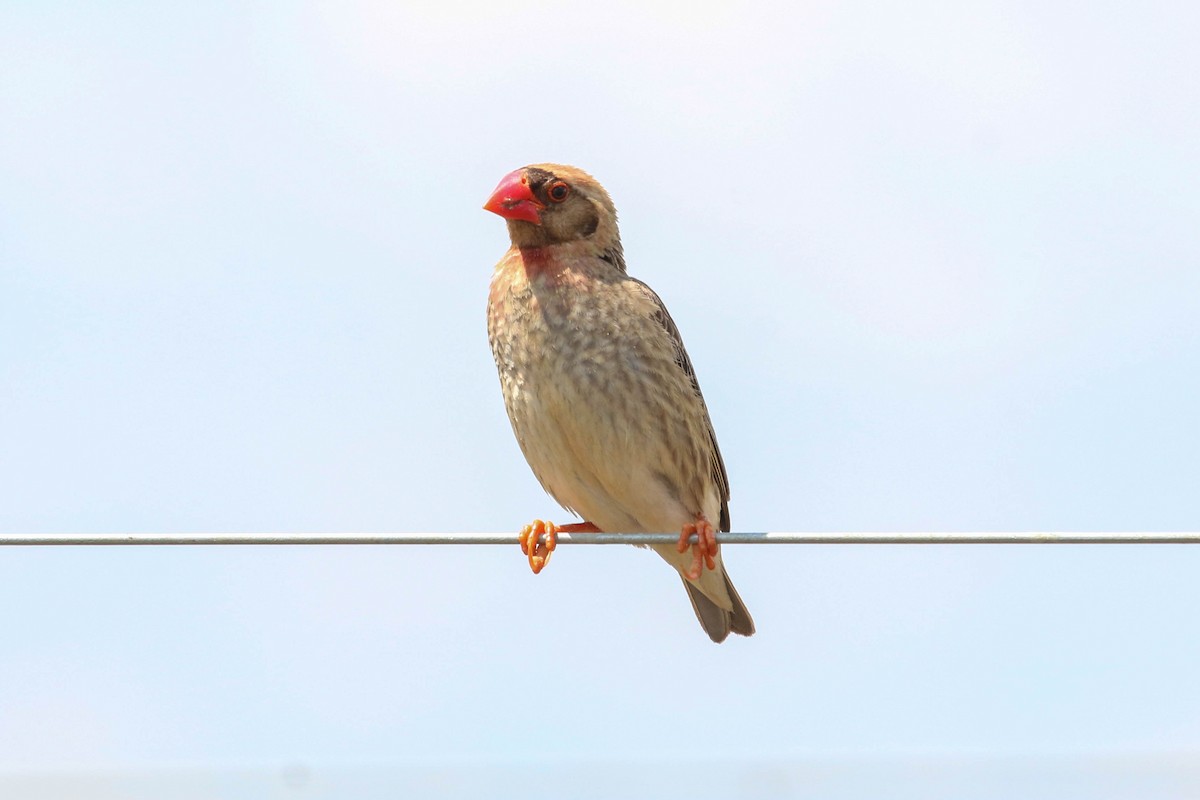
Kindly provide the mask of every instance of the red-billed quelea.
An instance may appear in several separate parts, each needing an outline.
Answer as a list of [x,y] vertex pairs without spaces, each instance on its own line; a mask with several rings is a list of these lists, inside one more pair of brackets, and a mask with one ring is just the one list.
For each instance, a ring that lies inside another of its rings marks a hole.
[[538,520],[522,531],[522,546],[535,573],[541,570],[554,547],[557,531],[679,532],[679,543],[652,548],[680,573],[699,622],[712,640],[721,643],[730,632],[750,636],[755,624],[725,571],[713,530],[730,531],[728,479],[703,397],[677,328],[659,297],[645,284],[627,275],[614,205],[605,190],[591,175],[569,165],[541,164],[520,168],[504,177],[484,207],[506,219],[512,245],[494,269],[488,304],[488,332],[511,425],[528,463],[548,494],[587,522],[558,526]]

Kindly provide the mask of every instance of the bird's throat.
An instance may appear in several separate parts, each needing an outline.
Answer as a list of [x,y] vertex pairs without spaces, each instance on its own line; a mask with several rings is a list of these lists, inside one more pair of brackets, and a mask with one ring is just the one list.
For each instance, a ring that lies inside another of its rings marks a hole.
[[531,281],[536,279],[556,281],[564,269],[566,262],[555,250],[555,245],[545,247],[524,247],[516,248],[517,256],[521,263],[527,279]]

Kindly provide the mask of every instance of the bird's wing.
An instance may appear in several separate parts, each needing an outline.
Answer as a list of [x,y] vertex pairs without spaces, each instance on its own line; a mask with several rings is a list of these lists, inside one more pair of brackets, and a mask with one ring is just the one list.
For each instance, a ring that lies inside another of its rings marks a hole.
[[651,288],[640,280],[628,278],[637,287],[651,304],[655,321],[661,325],[668,335],[672,344],[675,363],[685,374],[690,381],[692,388],[704,409],[705,423],[710,446],[711,477],[718,486],[721,500],[721,506],[719,530],[727,533],[731,528],[729,507],[730,491],[729,480],[712,424],[695,372],[685,348],[679,331],[663,302]]

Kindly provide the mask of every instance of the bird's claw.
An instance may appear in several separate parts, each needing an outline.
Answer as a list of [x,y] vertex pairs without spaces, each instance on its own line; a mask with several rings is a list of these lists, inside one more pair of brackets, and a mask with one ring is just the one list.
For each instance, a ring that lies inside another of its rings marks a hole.
[[[677,548],[679,553],[685,553],[690,545],[693,551],[693,563],[685,574],[687,578],[694,581],[699,579],[705,566],[710,570],[716,570],[716,558],[719,546],[716,537],[716,533],[711,524],[701,515],[695,523],[685,524],[682,528]],[[695,542],[691,541],[693,535],[697,538]]]
[[530,567],[534,574],[538,574],[548,563],[551,553],[555,550],[557,543],[558,526],[551,522],[544,522],[540,520],[535,520],[532,524],[524,526],[519,534],[519,538],[522,552],[527,556]]

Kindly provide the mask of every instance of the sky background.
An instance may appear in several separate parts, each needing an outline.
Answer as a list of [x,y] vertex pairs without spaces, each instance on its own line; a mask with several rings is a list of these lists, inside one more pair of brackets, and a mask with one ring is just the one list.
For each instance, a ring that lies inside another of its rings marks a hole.
[[[1200,14],[1191,3],[972,3],[576,4],[506,3],[0,3],[0,532],[251,531],[513,531],[535,517],[572,521],[537,485],[511,435],[486,338],[484,311],[491,268],[508,245],[503,221],[479,208],[500,177],[524,163],[559,160],[592,171],[617,201],[630,273],[656,287],[679,325],[702,384],[731,478],[734,530],[1200,530]],[[108,796],[95,774],[126,774],[113,797],[367,796],[422,774],[447,796],[562,796],[585,787],[599,796],[798,796],[825,767],[824,796],[872,797],[937,773],[910,767],[928,757],[956,763],[964,798],[1025,779],[1021,794],[1114,797],[1195,796],[1200,770],[1200,547],[727,547],[725,558],[760,632],[714,647],[699,629],[679,582],[659,559],[632,548],[567,548],[535,579],[515,547],[12,549],[0,551],[0,771],[18,796],[63,796],[53,780],[83,780],[76,796]]]

